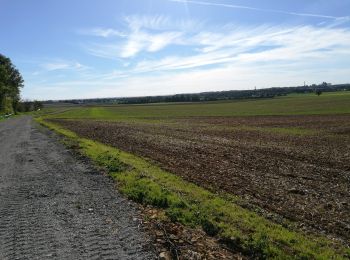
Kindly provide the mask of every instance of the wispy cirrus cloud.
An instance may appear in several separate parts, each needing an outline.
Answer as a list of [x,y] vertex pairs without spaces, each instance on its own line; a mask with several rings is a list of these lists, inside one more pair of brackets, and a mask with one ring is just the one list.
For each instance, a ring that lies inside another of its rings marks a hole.
[[125,16],[124,21],[126,26],[125,31],[121,32],[112,28],[96,29],[96,28],[81,30],[83,32],[87,35],[100,36],[100,37],[109,38],[113,36],[119,37],[119,40],[111,40],[107,43],[91,43],[84,47],[90,54],[101,57],[114,59],[119,58],[131,58],[141,52],[149,52],[151,53],[159,51],[170,45],[182,45],[184,38],[184,32],[189,32],[201,26],[201,23],[191,19],[183,20],[184,19],[175,20],[165,16],[160,15],[150,16],[141,16],[134,15],[130,16]]
[[84,47],[90,54],[98,57],[111,59],[118,60],[121,58],[131,58],[143,51],[148,52],[156,52],[166,47],[171,44],[174,44],[180,40],[181,32],[177,32],[149,33],[141,31],[137,31],[130,33],[122,43],[118,42],[99,43],[90,43]]
[[173,19],[168,16],[162,15],[131,15],[123,17],[126,24],[131,30],[135,31],[143,29],[158,30],[169,30],[190,31],[194,31],[199,29],[203,27],[203,22],[199,21],[195,19]]
[[[255,27],[246,27],[229,25],[224,31],[218,32],[217,28],[196,33],[189,32],[175,33],[149,34],[137,33],[128,38],[127,44],[114,45],[115,51],[118,47],[121,51],[121,58],[134,61],[135,66],[127,69],[129,73],[140,73],[160,71],[175,70],[192,69],[210,65],[237,64],[241,64],[265,62],[278,62],[282,61],[291,63],[311,59],[316,62],[349,54],[350,46],[350,30],[346,28],[335,28],[308,26],[276,26],[266,25]],[[188,51],[184,54],[170,51],[156,58],[152,56],[148,58],[138,59],[137,54],[143,51],[152,52],[156,52],[168,46],[180,45]],[[160,34],[161,38],[157,38]]]
[[[192,26],[187,29],[181,26],[187,23],[182,20],[178,21],[165,16],[127,16],[125,20],[126,24],[125,34],[117,40],[110,40],[105,43],[93,43],[86,47],[90,54],[105,58],[135,60],[137,69],[146,67],[159,69],[199,67],[205,65],[244,61],[275,60],[287,59],[287,57],[293,60],[317,55],[324,56],[324,52],[320,49],[329,49],[329,54],[333,51],[343,51],[349,48],[349,29],[331,26],[278,26],[274,25],[242,26],[230,24],[209,27],[192,20],[188,24],[196,24],[200,30],[193,30]],[[186,48],[185,54],[180,54],[179,48],[174,52],[168,51],[161,56],[157,55],[156,62],[153,57],[140,59],[140,54],[147,53],[156,53],[166,48],[175,46]],[[107,33],[114,29],[106,29]]]
[[[105,62],[115,66],[109,70],[87,70],[74,80],[57,80],[50,85],[47,81],[45,85],[57,89],[61,86],[70,86],[74,88],[81,88],[87,91],[86,97],[126,96],[155,95],[215,90],[242,89],[251,88],[256,85],[260,87],[281,86],[297,84],[306,80],[313,83],[338,80],[345,83],[348,78],[347,64],[350,56],[350,27],[338,26],[336,22],[314,25],[263,24],[259,25],[225,24],[207,24],[203,22],[180,20],[165,16],[142,16],[134,15],[124,17],[124,26],[118,30],[114,28],[92,29],[86,34],[88,43],[85,47],[89,54],[110,60]],[[80,69],[75,62],[56,60],[45,65],[47,70],[55,71]]]
[[110,28],[106,28],[96,27],[94,28],[79,30],[78,33],[84,35],[89,35],[98,37],[102,37],[107,38],[115,36],[116,37],[125,37],[127,36],[125,33],[115,29]]
[[122,46],[120,56],[123,58],[127,58],[135,56],[138,53],[142,51],[152,52],[156,52],[162,49],[171,44],[176,44],[182,35],[182,33],[173,31],[174,32],[170,32],[156,33],[152,34],[140,31],[135,31],[130,35],[126,44]]
[[210,6],[227,8],[238,9],[242,9],[261,12],[275,13],[282,14],[298,16],[311,17],[317,18],[332,19],[339,20],[337,19],[342,19],[349,20],[350,16],[335,16],[327,15],[312,13],[305,13],[299,12],[287,11],[272,9],[256,8],[256,7],[241,5],[228,4],[209,2],[202,1],[188,0],[169,0],[167,1],[174,2],[188,4]]
[[59,62],[60,63],[54,62],[56,63],[47,63],[41,64],[41,66],[44,70],[49,71],[53,71],[57,70],[68,69],[70,66],[70,64]]
[[[43,76],[45,74],[55,75],[59,77],[62,77],[57,73],[64,73],[77,74],[81,75],[88,72],[91,68],[88,66],[84,65],[77,61],[73,61],[61,59],[53,59],[51,60],[34,60],[26,61],[27,64],[31,64],[34,65],[32,71],[26,75],[25,74],[26,78],[30,78],[34,77],[35,79],[39,75]],[[42,79],[38,80],[42,82]]]
[[74,71],[84,70],[88,68],[88,67],[80,63],[75,61],[59,60],[54,60],[52,61],[40,63],[40,66],[43,70],[48,71],[67,70],[76,70]]

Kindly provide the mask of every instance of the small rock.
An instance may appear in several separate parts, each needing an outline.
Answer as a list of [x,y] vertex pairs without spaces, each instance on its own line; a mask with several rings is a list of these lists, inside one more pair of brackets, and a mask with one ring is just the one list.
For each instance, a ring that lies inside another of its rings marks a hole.
[[193,259],[202,259],[202,255],[200,253],[190,250],[187,251],[187,252],[189,256]]
[[291,188],[289,191],[289,193],[297,194],[302,195],[306,195],[307,191],[305,190],[303,190],[295,188]]
[[166,260],[170,260],[171,258],[170,254],[167,252],[161,252],[159,255],[159,259]]
[[156,236],[158,237],[162,237],[163,236],[163,232],[159,231],[156,231]]
[[198,239],[193,237],[192,239],[191,237],[191,242],[193,243],[197,242]]

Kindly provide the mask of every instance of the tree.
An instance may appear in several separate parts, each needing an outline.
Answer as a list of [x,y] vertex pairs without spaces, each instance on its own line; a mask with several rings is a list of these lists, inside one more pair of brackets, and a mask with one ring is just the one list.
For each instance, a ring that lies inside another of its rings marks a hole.
[[16,110],[19,112],[28,112],[33,111],[34,107],[34,102],[32,102],[28,100],[23,100],[17,103],[17,105]]
[[42,102],[38,101],[34,101],[33,104],[34,111],[36,111],[43,108],[43,106]]
[[5,109],[5,104],[8,111],[8,103],[11,103],[12,110],[16,108],[18,103],[20,99],[20,90],[23,86],[24,81],[20,73],[12,63],[10,59],[0,53],[0,111]]

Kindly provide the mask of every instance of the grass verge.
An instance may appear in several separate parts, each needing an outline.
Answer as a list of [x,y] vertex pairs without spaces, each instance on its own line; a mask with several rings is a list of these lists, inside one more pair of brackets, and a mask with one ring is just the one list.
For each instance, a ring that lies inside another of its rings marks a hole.
[[74,133],[50,122],[37,118],[36,120],[43,125],[61,134],[84,155],[90,158],[98,165],[107,169],[110,175],[117,181],[120,191],[131,199],[144,204],[149,204],[164,209],[166,214],[170,219],[192,227],[201,226],[208,235],[216,236],[233,248],[253,257],[262,259],[266,258],[283,259],[345,259],[350,257],[350,250],[338,243],[323,237],[318,237],[290,230],[280,225],[274,223],[260,216],[256,213],[243,208],[234,203],[234,199],[227,199],[181,179],[177,176],[163,170],[142,158],[133,155],[88,139],[81,138]]
[[16,117],[22,115],[20,114],[14,114],[8,117],[5,117],[5,115],[0,115],[0,121],[4,121],[8,119]]

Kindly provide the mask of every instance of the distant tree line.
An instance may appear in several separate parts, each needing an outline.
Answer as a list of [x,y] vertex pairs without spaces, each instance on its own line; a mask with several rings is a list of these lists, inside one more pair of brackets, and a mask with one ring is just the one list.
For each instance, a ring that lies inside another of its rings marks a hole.
[[340,84],[334,85],[324,82],[317,85],[316,84],[293,87],[278,87],[262,89],[246,90],[216,91],[218,92],[207,92],[191,94],[182,94],[159,96],[146,96],[140,97],[118,98],[105,98],[70,100],[48,101],[44,103],[51,103],[55,102],[79,104],[140,104],[151,103],[174,102],[188,102],[211,101],[229,100],[246,99],[251,99],[272,98],[276,96],[281,96],[294,93],[314,93],[319,95],[323,92],[330,92],[346,90],[350,92],[350,84]]
[[10,59],[0,53],[0,112],[3,114],[11,114],[15,113],[20,100],[20,90],[23,86],[23,79],[20,73],[12,63]]
[[17,106],[17,111],[20,112],[26,112],[35,111],[39,110],[43,108],[43,102],[39,101],[31,101],[23,100],[25,101],[20,101]]

